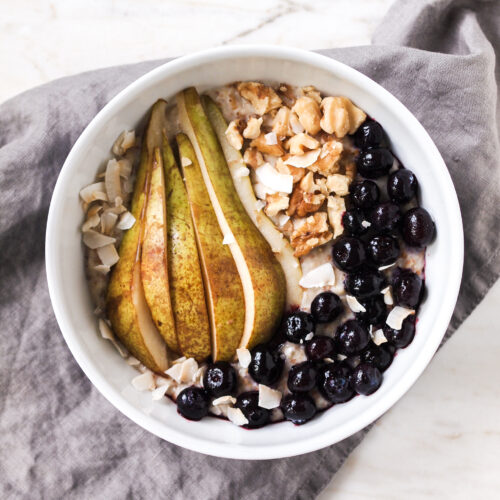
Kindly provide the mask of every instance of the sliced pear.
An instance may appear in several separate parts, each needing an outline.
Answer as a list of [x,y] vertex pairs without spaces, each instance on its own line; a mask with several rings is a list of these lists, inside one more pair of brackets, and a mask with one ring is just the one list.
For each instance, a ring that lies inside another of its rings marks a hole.
[[298,258],[294,256],[294,251],[289,242],[257,205],[257,201],[249,175],[241,175],[247,166],[242,157],[241,153],[230,144],[225,134],[228,125],[221,111],[217,105],[209,96],[203,95],[201,100],[207,115],[216,133],[227,161],[236,190],[249,216],[268,242],[281,265],[285,275],[287,286],[287,309],[300,306],[302,302],[303,290],[299,284],[302,274],[301,266]]
[[271,248],[252,221],[244,208],[236,190],[223,152],[213,128],[204,111],[196,89],[189,88],[179,94],[177,100],[181,127],[191,140],[197,157],[206,187],[220,227],[233,256],[242,282],[245,299],[245,326],[239,347],[251,348],[269,339],[277,328],[281,319],[285,305],[286,295],[286,280],[281,266],[273,254]]
[[169,289],[169,279],[167,261],[167,225],[165,179],[161,153],[159,148],[155,148],[152,163],[146,209],[143,223],[144,227],[142,240],[141,277],[146,300],[153,320],[157,328],[170,350],[179,353],[179,346],[177,341],[176,328],[172,307]]
[[228,245],[223,244],[223,235],[209,197],[195,152],[187,136],[183,134],[178,134],[177,141],[184,179],[188,195],[204,280],[206,297],[212,332],[212,354],[214,361],[221,360],[231,360],[234,356],[239,345],[244,330],[245,320],[245,298],[239,273]]
[[157,372],[162,372],[168,368],[168,362],[166,344],[157,329],[153,321],[145,298],[141,275],[141,245],[145,214],[146,200],[151,172],[154,148],[161,147],[161,132],[165,118],[166,102],[160,100],[153,106],[147,128],[132,198],[131,211],[136,221],[132,228],[125,232],[119,250],[120,259],[113,269],[110,279],[107,295],[107,314],[114,332],[129,351],[134,356],[150,369]]
[[195,234],[186,189],[167,138],[163,137],[163,162],[166,188],[167,246],[170,297],[174,315],[179,349],[184,356],[203,360],[211,354],[211,339],[209,318],[206,306],[204,288]]

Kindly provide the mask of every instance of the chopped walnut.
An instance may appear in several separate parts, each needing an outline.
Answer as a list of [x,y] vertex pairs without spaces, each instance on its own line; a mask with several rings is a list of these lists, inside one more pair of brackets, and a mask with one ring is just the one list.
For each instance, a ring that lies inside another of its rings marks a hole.
[[323,113],[320,124],[322,129],[329,134],[335,133],[338,138],[342,138],[347,134],[353,134],[359,126],[366,118],[366,114],[354,105],[350,100],[345,97],[327,97],[322,100],[321,106]]
[[328,175],[326,185],[330,193],[333,192],[339,196],[346,196],[349,192],[350,179],[346,176],[341,174]]
[[285,144],[285,147],[288,148],[291,155],[300,155],[304,154],[306,150],[310,150],[315,149],[319,147],[319,142],[312,137],[304,133],[300,133],[290,138]]
[[303,178],[307,171],[303,168],[299,168],[295,167],[286,164],[283,162],[287,159],[288,155],[286,155],[277,159],[275,167],[278,172],[285,174],[292,175],[294,184],[298,182]]
[[323,145],[318,160],[310,167],[310,170],[326,175],[334,174],[339,172],[339,167],[338,162],[341,156],[343,150],[343,146],[341,142],[333,140],[330,140]]
[[318,212],[313,215],[308,217],[305,221],[295,227],[291,235],[291,246],[295,249],[294,256],[299,257],[305,255],[310,252],[313,248],[317,247],[329,241],[333,236],[329,229],[327,222],[327,214],[324,212]]
[[279,109],[274,119],[273,126],[272,130],[280,137],[292,136],[293,132],[290,127],[290,116],[291,112],[290,108],[284,106]]
[[292,194],[290,198],[288,210],[286,212],[287,215],[291,217],[292,216],[296,213],[297,209],[303,198],[304,192],[297,183],[294,187]]
[[243,137],[247,139],[255,139],[260,135],[260,131],[263,119],[262,117],[258,118],[252,117],[247,121],[246,127],[243,131]]
[[280,98],[272,88],[257,82],[242,82],[237,85],[237,89],[242,97],[249,100],[258,115],[263,115],[273,109],[280,107],[282,102]]
[[243,158],[244,162],[252,168],[255,169],[264,164],[264,159],[261,153],[255,148],[250,147],[246,149]]
[[326,197],[322,194],[304,193],[302,199],[298,205],[296,209],[296,216],[303,217],[311,213],[317,212],[321,207]]
[[285,194],[279,193],[274,194],[267,194],[266,199],[267,204],[264,210],[268,216],[274,216],[278,214],[282,210],[286,210],[289,205],[289,198]]
[[239,120],[232,120],[229,124],[225,132],[226,137],[231,145],[237,150],[241,150],[243,143],[243,138],[240,133],[239,128]]
[[320,92],[313,86],[311,85],[309,86],[302,87],[301,92],[302,90],[303,96],[304,95],[313,99],[320,105],[322,100]]
[[309,134],[314,135],[321,130],[320,122],[321,118],[321,112],[320,107],[316,101],[312,98],[307,96],[303,96],[298,99],[292,109],[298,116],[300,122],[304,128]]
[[285,154],[285,152],[282,146],[280,137],[276,137],[276,144],[270,144],[269,138],[265,138],[267,134],[262,133],[262,134],[251,142],[250,146],[258,149],[262,153],[269,154],[275,156],[281,156]]
[[327,207],[328,217],[330,224],[334,230],[333,235],[334,238],[342,234],[344,229],[342,223],[342,216],[346,209],[345,202],[344,198],[337,196],[329,196],[327,202]]
[[295,102],[296,98],[293,87],[286,84],[280,84],[279,86],[278,93],[279,95],[282,99],[285,104],[289,107],[293,106]]

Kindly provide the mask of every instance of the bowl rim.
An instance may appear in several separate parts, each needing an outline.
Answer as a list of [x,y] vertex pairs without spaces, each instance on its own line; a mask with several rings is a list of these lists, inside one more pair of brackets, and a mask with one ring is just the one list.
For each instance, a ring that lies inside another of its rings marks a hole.
[[[464,253],[464,243],[462,220],[457,196],[448,170],[435,144],[415,116],[393,95],[367,76],[345,64],[325,55],[301,49],[268,45],[239,45],[208,49],[178,58],[163,64],[148,72],[123,89],[105,105],[89,123],[76,141],[62,167],[53,192],[48,214],[45,247],[46,274],[51,302],[61,332],[74,358],[92,383],[106,399],[122,413],[144,429],[174,444],[198,452],[219,457],[238,459],[272,459],[298,455],[314,451],[336,443],[352,435],[376,420],[399,400],[417,380],[428,364],[439,346],[452,316],[461,283]],[[410,123],[413,133],[429,148],[429,152],[435,159],[442,181],[447,185],[447,205],[457,222],[452,232],[453,244],[456,251],[450,257],[450,265],[454,272],[446,279],[449,291],[441,308],[441,314],[436,318],[434,332],[442,332],[429,338],[420,354],[389,393],[368,411],[363,412],[348,422],[323,434],[299,442],[266,446],[248,446],[232,443],[217,443],[188,435],[162,424],[152,417],[141,412],[127,401],[99,372],[81,348],[77,337],[72,330],[61,303],[56,274],[57,263],[52,250],[56,244],[56,216],[64,191],[65,182],[70,170],[70,166],[78,155],[92,129],[98,128],[117,112],[129,95],[168,77],[173,73],[201,64],[232,58],[240,58],[256,57],[291,60],[296,63],[305,63],[318,66],[350,81],[354,80],[365,91],[388,103],[393,113],[401,114]]]

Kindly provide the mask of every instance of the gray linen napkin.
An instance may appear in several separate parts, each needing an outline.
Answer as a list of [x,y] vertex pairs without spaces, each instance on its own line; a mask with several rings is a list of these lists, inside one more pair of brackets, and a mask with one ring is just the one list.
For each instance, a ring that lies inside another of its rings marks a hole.
[[[44,269],[44,233],[48,207],[55,181],[65,158],[81,131],[104,104],[131,81],[162,62],[158,61],[92,72],[63,79],[25,93],[0,106],[0,367],[0,498],[71,498],[80,499],[157,498],[248,498],[313,498],[326,485],[353,448],[363,439],[366,429],[336,445],[304,456],[270,461],[233,461],[205,456],[176,447],[144,431],[113,408],[86,379],[66,347],[51,310]],[[499,65],[494,51],[499,49],[500,5],[498,1],[402,0],[391,9],[374,37],[375,46],[332,50],[322,52],[355,67],[383,85],[408,106],[428,130],[443,155],[457,189],[464,219],[466,254],[462,289],[448,335],[457,328],[499,276],[500,218],[498,207],[500,190],[498,100]]]

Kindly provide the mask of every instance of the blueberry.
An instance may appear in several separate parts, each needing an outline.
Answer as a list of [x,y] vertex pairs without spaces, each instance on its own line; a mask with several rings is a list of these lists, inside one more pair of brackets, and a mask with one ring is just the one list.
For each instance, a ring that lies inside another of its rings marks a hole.
[[360,356],[361,363],[365,363],[370,364],[377,367],[381,372],[385,371],[391,364],[393,359],[395,348],[390,344],[384,343],[378,346],[371,341],[366,348],[362,352]]
[[363,149],[374,148],[379,146],[384,143],[385,139],[385,135],[382,126],[378,122],[371,120],[367,120],[359,127],[355,134],[355,143],[358,148]]
[[365,322],[366,324],[379,325],[384,324],[388,314],[387,309],[383,296],[380,294],[374,296],[367,299],[359,299],[359,303],[365,308],[365,312],[356,313],[356,319]]
[[333,356],[335,349],[335,343],[331,337],[323,336],[315,336],[306,343],[305,347],[307,356],[309,360],[314,361],[319,361],[325,358]]
[[358,182],[351,186],[351,200],[355,207],[364,209],[373,207],[379,201],[380,197],[380,191],[376,183],[372,181],[368,180],[363,180],[365,181]]
[[347,275],[344,281],[344,286],[347,293],[358,298],[366,298],[380,293],[385,284],[385,278],[380,272],[367,269],[364,269]]
[[267,385],[271,385],[277,381],[281,375],[283,368],[283,361],[277,351],[273,351],[267,346],[263,344],[260,344],[251,351],[252,357],[250,364],[248,368],[249,373],[255,382]]
[[419,207],[408,210],[404,215],[402,223],[402,232],[404,241],[410,246],[415,247],[423,247],[428,245],[432,241],[435,231],[435,226],[429,213],[424,208]]
[[203,378],[203,386],[210,396],[216,398],[225,395],[229,395],[235,392],[237,380],[235,369],[227,362],[223,361],[219,361],[208,366]]
[[400,246],[398,241],[395,237],[388,235],[379,235],[371,238],[367,245],[367,251],[371,259],[376,265],[381,266],[394,263],[398,258],[400,254]]
[[366,253],[364,245],[360,239],[354,237],[342,236],[334,244],[332,248],[332,255],[335,265],[340,269],[344,271],[353,271],[360,267],[366,261]]
[[288,420],[297,425],[301,425],[313,418],[317,410],[314,402],[310,396],[306,394],[289,394],[282,399],[281,406],[285,419]]
[[342,312],[343,308],[341,299],[334,292],[322,292],[313,299],[311,306],[311,313],[315,322],[318,323],[327,323],[333,321]]
[[360,236],[364,234],[368,231],[368,227],[363,226],[363,222],[368,222],[363,211],[358,208],[353,208],[344,212],[342,219],[342,224],[346,233],[356,236]]
[[388,174],[389,171],[393,164],[394,159],[390,151],[384,148],[377,148],[373,149],[369,149],[361,152],[357,160],[357,165],[359,174],[370,179],[375,179]]
[[356,354],[362,351],[368,344],[370,340],[370,335],[365,325],[361,322],[357,320],[348,320],[338,327],[334,339],[335,343],[340,353],[346,355]]
[[388,194],[391,200],[400,204],[406,203],[416,196],[418,185],[417,179],[413,172],[404,168],[402,168],[392,173],[388,176],[387,187]]
[[252,428],[257,428],[266,425],[270,420],[270,410],[258,406],[259,396],[259,391],[248,391],[239,395],[235,404],[235,407],[240,409],[249,422],[243,427]]
[[311,390],[315,387],[317,371],[314,364],[310,361],[306,361],[292,366],[289,372],[287,384],[288,388],[291,392],[307,392]]
[[412,309],[416,309],[421,301],[424,286],[421,278],[415,273],[409,269],[396,268],[392,276],[392,291],[395,304]]
[[350,384],[351,369],[345,364],[329,363],[321,368],[318,373],[317,380],[318,389],[325,399],[333,403],[343,403],[351,399],[354,395],[354,391]]
[[386,203],[381,203],[372,209],[369,217],[373,229],[378,232],[391,232],[398,229],[401,219],[401,214],[399,206],[390,202],[384,202]]
[[388,325],[384,325],[383,329],[384,335],[388,341],[398,348],[404,348],[408,346],[413,340],[415,333],[415,315],[406,317],[402,324],[402,328],[398,330],[390,328]]
[[176,403],[178,412],[187,419],[197,421],[208,415],[210,399],[206,391],[197,387],[191,386],[183,390],[178,394]]
[[351,377],[351,380],[353,387],[358,394],[365,395],[373,394],[380,386],[382,382],[383,376],[379,369],[373,365],[362,363],[355,368]]
[[299,343],[304,340],[307,335],[315,332],[315,323],[312,315],[302,311],[299,311],[292,313],[285,319],[284,326],[284,334],[288,341],[295,343]]

